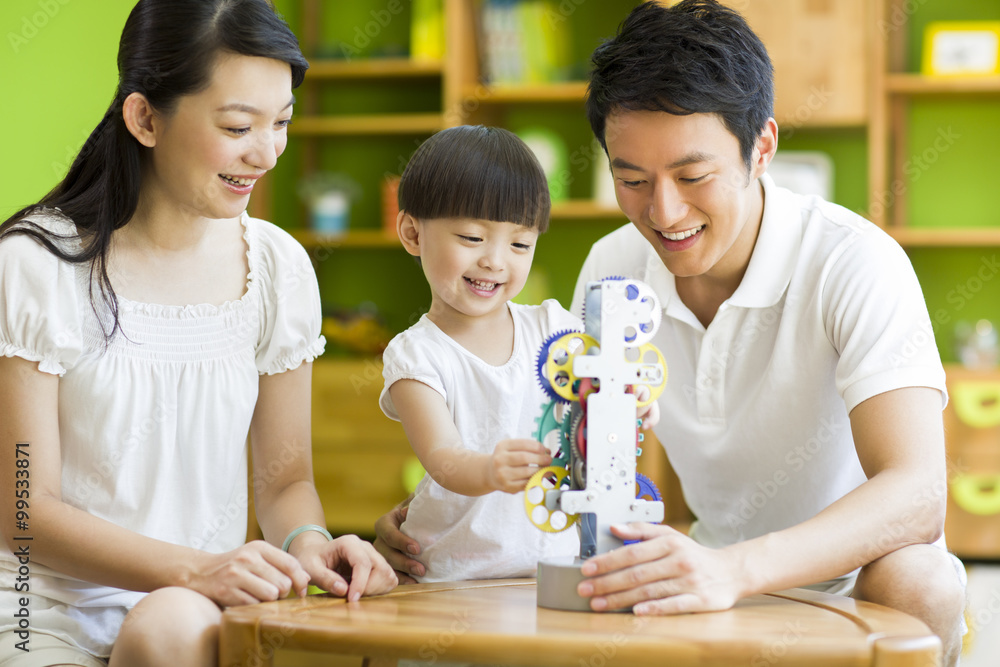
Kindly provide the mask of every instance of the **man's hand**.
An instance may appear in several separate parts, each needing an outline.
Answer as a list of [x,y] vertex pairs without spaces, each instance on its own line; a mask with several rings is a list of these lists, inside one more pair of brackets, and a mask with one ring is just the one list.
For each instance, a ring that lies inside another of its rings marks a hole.
[[644,523],[612,526],[612,533],[622,539],[643,541],[593,557],[582,565],[582,573],[589,578],[578,585],[577,592],[583,597],[591,597],[591,609],[605,611],[632,607],[636,615],[662,615],[723,610],[728,609],[743,596],[744,584],[740,581],[738,565],[728,551],[708,548],[700,545],[681,533],[667,526]]
[[413,576],[423,576],[426,572],[424,565],[407,554],[420,555],[421,547],[417,542],[400,531],[400,527],[405,519],[408,510],[408,506],[413,497],[412,495],[375,522],[376,539],[374,543],[374,547],[395,571],[400,584],[406,584],[417,583]]

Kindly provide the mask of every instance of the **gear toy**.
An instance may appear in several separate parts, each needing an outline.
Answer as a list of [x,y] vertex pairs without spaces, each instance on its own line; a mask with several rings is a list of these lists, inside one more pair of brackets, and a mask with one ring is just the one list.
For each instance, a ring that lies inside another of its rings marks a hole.
[[[667,368],[662,354],[651,342],[662,318],[659,302],[651,287],[639,281],[617,277],[586,284],[584,310],[585,332],[565,331],[554,334],[541,346],[536,366],[538,381],[552,401],[543,406],[535,437],[549,448],[553,464],[536,472],[526,486],[525,507],[531,522],[542,531],[557,532],[576,526],[580,535],[580,554],[567,559],[543,559],[538,566],[538,606],[561,609],[589,611],[589,601],[576,595],[576,585],[583,579],[580,568],[585,559],[621,546],[624,542],[609,531],[612,524],[640,521],[660,523],[665,511],[659,492],[650,480],[635,471],[642,437],[637,428],[636,410],[660,397],[667,380]],[[644,385],[649,393],[640,402],[634,390]]]

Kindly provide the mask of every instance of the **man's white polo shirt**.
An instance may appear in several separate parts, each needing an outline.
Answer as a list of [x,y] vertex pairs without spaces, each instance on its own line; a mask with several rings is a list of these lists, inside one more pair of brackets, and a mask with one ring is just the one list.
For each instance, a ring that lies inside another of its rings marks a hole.
[[668,364],[668,385],[660,400],[661,420],[655,431],[681,481],[687,503],[697,518],[691,536],[707,546],[723,546],[804,522],[866,480],[852,441],[848,415],[856,405],[877,394],[911,385],[938,388],[946,402],[944,375],[922,292],[906,254],[884,231],[848,210],[815,197],[801,196],[779,187],[766,174],[760,178],[765,194],[764,211],[757,242],[744,278],[735,293],[722,304],[707,330],[678,298],[673,277],[646,240],[629,224],[595,243],[581,271],[572,309],[580,314],[584,283],[614,275],[639,279],[652,286],[660,298],[664,317],[654,341]]

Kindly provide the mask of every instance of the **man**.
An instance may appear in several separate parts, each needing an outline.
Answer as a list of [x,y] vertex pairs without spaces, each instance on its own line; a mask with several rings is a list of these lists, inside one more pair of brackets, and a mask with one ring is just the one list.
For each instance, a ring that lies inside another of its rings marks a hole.
[[[633,606],[636,614],[669,614],[727,609],[747,595],[805,585],[894,607],[923,620],[942,639],[945,665],[955,664],[961,646],[964,576],[961,564],[945,550],[942,537],[946,495],[942,409],[946,398],[943,372],[919,285],[904,252],[882,231],[844,208],[777,188],[765,172],[777,148],[771,64],[763,45],[738,14],[710,0],[687,0],[669,9],[653,1],[635,8],[611,40],[595,50],[587,107],[588,119],[609,157],[620,207],[633,223],[596,243],[582,268],[573,305],[579,310],[585,282],[619,274],[648,282],[658,293],[665,314],[654,342],[666,357],[671,380],[659,401],[661,417],[657,430],[696,519],[689,537],[664,526],[637,524],[612,529],[621,538],[642,541],[588,560],[579,590],[597,611]],[[377,524],[380,549],[397,569],[419,573],[419,564],[388,547],[419,553],[419,546],[397,532],[402,510],[396,510]]]

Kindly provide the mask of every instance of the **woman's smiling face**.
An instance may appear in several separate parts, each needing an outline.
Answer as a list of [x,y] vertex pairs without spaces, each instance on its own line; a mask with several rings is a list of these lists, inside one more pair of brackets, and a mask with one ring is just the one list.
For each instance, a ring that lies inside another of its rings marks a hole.
[[245,210],[256,180],[273,168],[287,143],[287,126],[290,122],[293,101],[291,71],[288,64],[278,60],[224,53],[218,56],[209,86],[200,92],[180,97],[175,110],[166,114],[154,114],[155,142],[144,173],[143,195],[174,202],[190,215],[215,219],[234,218]]

